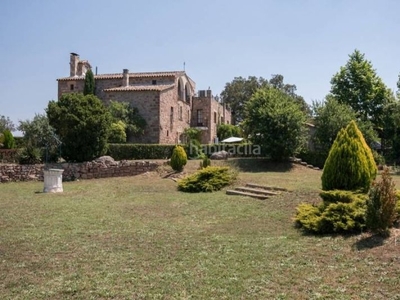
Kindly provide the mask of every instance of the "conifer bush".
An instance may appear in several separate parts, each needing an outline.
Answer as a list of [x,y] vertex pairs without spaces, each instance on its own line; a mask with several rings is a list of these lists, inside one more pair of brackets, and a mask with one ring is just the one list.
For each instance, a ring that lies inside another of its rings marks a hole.
[[200,163],[200,169],[205,168],[211,165],[211,160],[206,156],[205,155],[203,159]]
[[187,177],[183,179],[178,182],[178,190],[185,192],[197,193],[198,192],[210,192],[217,191],[230,184],[235,180],[237,175],[235,171],[228,167],[224,167],[208,166]]
[[174,148],[171,158],[170,163],[170,164],[173,170],[178,171],[182,171],[187,162],[187,156],[185,151],[183,147],[178,145]]
[[371,150],[366,143],[362,134],[353,120],[347,127],[339,132],[331,148],[323,170],[322,179],[322,186],[323,190],[349,190],[367,192],[372,182],[376,177],[377,169]]
[[15,148],[15,141],[13,136],[10,130],[5,130],[3,133],[4,138],[3,139],[3,147],[6,149],[11,149]]
[[376,232],[383,235],[387,234],[390,227],[392,227],[396,219],[397,213],[397,197],[394,183],[389,173],[389,169],[385,168],[382,174],[382,178],[380,182],[374,182],[369,192],[369,197],[367,201],[366,220],[367,226],[371,231]]

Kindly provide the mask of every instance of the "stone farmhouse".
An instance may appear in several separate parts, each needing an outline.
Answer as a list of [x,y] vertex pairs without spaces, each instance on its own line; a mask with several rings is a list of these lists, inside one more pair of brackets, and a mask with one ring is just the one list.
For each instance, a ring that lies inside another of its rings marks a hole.
[[[202,129],[202,144],[214,143],[216,139],[217,125],[222,124],[231,124],[231,112],[225,105],[219,102],[213,97],[210,89],[196,92],[196,83],[183,71],[130,73],[127,69],[123,69],[123,73],[105,74],[95,74],[95,95],[103,101],[106,106],[111,101],[128,102],[139,110],[140,114],[144,117],[147,123],[144,134],[128,142],[140,143],[173,144],[186,142],[185,129],[191,127]],[[92,67],[87,60],[80,60],[79,55],[71,52],[70,59],[70,77],[58,78],[58,98],[65,93],[83,93],[85,73]]]

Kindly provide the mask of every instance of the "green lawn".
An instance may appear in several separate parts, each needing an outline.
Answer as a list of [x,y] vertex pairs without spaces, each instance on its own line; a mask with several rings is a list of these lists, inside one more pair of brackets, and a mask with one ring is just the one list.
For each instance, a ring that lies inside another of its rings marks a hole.
[[[133,177],[64,182],[64,192],[57,194],[42,194],[43,182],[36,182],[0,184],[0,299],[400,299],[400,245],[394,237],[384,240],[366,234],[350,236],[306,236],[293,227],[292,220],[297,205],[302,201],[318,202],[321,172],[297,166],[291,169],[289,165],[271,165],[261,161],[256,163],[249,161],[236,162],[236,167],[241,170],[237,184],[251,182],[284,187],[293,191],[264,201],[243,197],[226,195],[223,191],[206,194],[187,194],[176,191],[176,182],[153,173]],[[199,162],[190,162],[193,168]]]

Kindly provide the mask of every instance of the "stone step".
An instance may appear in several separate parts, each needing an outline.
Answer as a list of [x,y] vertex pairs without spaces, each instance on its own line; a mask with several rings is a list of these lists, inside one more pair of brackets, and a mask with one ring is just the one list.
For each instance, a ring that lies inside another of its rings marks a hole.
[[236,190],[228,190],[227,189],[226,194],[231,195],[237,195],[246,196],[262,200],[263,200],[270,198],[266,195],[256,194],[245,192],[240,191]]
[[279,194],[280,193],[276,192],[270,190],[257,188],[258,189],[249,187],[245,186],[247,187],[236,187],[235,190],[250,193],[263,195],[270,196],[274,196]]
[[262,189],[272,191],[282,191],[287,192],[290,191],[285,188],[275,187],[274,187],[262,185],[258,184],[248,183],[247,182],[246,187],[258,189]]

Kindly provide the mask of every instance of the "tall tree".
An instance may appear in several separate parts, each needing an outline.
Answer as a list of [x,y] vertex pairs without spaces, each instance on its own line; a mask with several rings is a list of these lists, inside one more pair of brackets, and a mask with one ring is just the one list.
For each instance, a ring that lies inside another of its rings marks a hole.
[[262,146],[266,154],[274,160],[283,160],[298,153],[305,144],[305,128],[304,123],[306,120],[306,115],[301,109],[299,105],[291,97],[280,90],[271,87],[258,90],[245,105],[245,117],[244,126],[251,136],[250,140],[255,144]]
[[73,94],[63,94],[59,101],[50,101],[46,110],[50,125],[55,128],[56,133],[60,138],[62,142],[62,157],[69,161],[74,161],[78,162],[89,161],[106,153],[107,140],[111,124],[111,117],[108,111],[101,101],[93,95]]
[[339,131],[347,126],[352,120],[356,120],[357,124],[364,136],[368,144],[371,145],[377,140],[377,134],[373,129],[372,124],[368,121],[364,121],[358,120],[355,112],[348,104],[340,103],[332,95],[328,95],[324,102],[314,102],[312,106],[314,118],[315,132],[313,137],[313,141],[317,150],[327,155]]
[[84,88],[83,94],[86,95],[94,95],[95,93],[95,81],[93,73],[90,68],[86,73],[85,75]]
[[244,115],[244,108],[245,104],[252,96],[258,89],[269,86],[268,80],[261,77],[249,76],[247,79],[242,77],[235,77],[232,82],[226,83],[225,87],[221,94],[221,98],[224,103],[228,104],[231,109],[232,115],[232,124],[236,125],[243,121]]
[[372,63],[366,60],[364,55],[359,50],[355,50],[350,56],[345,66],[341,67],[339,72],[335,74],[331,80],[331,93],[340,103],[344,103],[350,105],[361,119],[366,120],[370,120],[375,126],[380,128],[382,126],[383,108],[386,103],[393,101],[393,96],[391,92],[386,86],[373,68]]
[[42,158],[42,160],[46,161],[50,160],[55,161],[58,159],[59,153],[60,141],[55,133],[55,129],[49,124],[49,120],[45,114],[36,114],[32,120],[19,121],[19,125],[17,129],[23,133],[23,139],[26,147],[31,147],[40,149]]
[[13,122],[12,122],[10,118],[2,115],[0,115],[0,133],[6,130],[13,131],[15,131],[15,126]]
[[292,97],[299,104],[301,108],[305,113],[310,114],[311,112],[309,105],[306,102],[302,96],[296,94],[297,87],[293,84],[288,84],[284,83],[284,76],[280,74],[274,74],[270,80],[269,81],[270,85],[282,91]]

